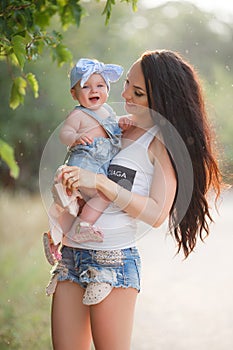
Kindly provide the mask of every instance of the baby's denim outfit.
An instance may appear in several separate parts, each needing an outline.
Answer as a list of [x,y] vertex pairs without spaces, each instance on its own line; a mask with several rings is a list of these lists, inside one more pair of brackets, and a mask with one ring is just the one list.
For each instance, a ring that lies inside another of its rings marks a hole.
[[109,138],[99,137],[94,138],[93,143],[86,145],[77,145],[73,147],[70,147],[69,151],[66,157],[65,164],[72,166],[78,166],[87,170],[97,173],[101,173],[107,176],[107,172],[111,159],[119,152],[121,145],[121,129],[118,125],[114,112],[110,106],[104,103],[104,107],[109,111],[109,116],[104,119],[100,118],[95,112],[89,109],[82,106],[76,106],[75,108],[80,110],[86,113],[95,119],[103,127],[107,134]]

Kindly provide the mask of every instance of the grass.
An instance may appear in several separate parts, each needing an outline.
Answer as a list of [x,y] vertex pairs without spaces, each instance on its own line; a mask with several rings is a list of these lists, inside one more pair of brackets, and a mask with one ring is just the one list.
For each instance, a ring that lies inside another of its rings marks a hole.
[[51,299],[45,295],[45,288],[49,278],[49,273],[50,267],[44,258],[41,238],[42,234],[47,228],[47,217],[39,195],[32,197],[24,195],[19,195],[15,196],[2,192],[0,199],[0,222],[1,226],[0,235],[1,240],[0,251],[0,278],[1,282],[0,287],[0,349],[35,350],[39,349],[48,350],[52,349],[50,337],[50,307]]

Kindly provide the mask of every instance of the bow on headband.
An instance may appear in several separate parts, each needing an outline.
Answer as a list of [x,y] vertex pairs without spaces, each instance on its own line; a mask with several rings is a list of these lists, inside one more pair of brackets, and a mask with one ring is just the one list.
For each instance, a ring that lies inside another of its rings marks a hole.
[[107,85],[108,89],[110,89],[110,82],[115,82],[119,79],[123,72],[123,68],[121,66],[113,64],[105,64],[96,60],[93,60],[82,58],[77,63],[73,68],[71,71],[70,79],[71,81],[71,89],[80,79],[80,86],[82,87],[92,74],[96,73],[101,75],[105,81]]

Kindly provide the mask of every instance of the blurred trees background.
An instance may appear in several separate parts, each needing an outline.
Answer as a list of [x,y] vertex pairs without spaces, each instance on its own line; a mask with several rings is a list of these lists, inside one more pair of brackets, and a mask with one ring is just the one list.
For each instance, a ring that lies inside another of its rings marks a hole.
[[[88,15],[83,18],[79,29],[74,24],[64,34],[64,43],[72,53],[75,61],[81,57],[93,57],[105,62],[121,64],[127,70],[133,61],[144,51],[148,49],[164,48],[178,51],[197,68],[202,79],[210,117],[217,132],[217,140],[219,144],[221,165],[226,177],[230,178],[233,170],[233,120],[232,116],[233,104],[233,81],[232,70],[233,48],[232,44],[233,30],[233,25],[219,20],[212,14],[203,11],[191,4],[184,2],[168,2],[161,6],[148,9],[143,6],[143,0],[138,0],[138,12],[133,12],[132,8],[120,3],[115,6],[108,27],[102,15],[103,3],[94,1],[84,2]],[[39,96],[36,100],[31,91],[27,94],[23,105],[14,110],[9,107],[9,99],[11,82],[6,63],[0,61],[0,94],[1,98],[0,111],[0,137],[14,147],[16,159],[20,167],[20,177],[16,180],[9,176],[9,170],[3,161],[0,165],[0,184],[12,190],[17,190],[21,189],[32,192],[38,191],[38,175],[41,156],[47,141],[54,130],[64,119],[67,113],[73,108],[74,104],[69,91],[69,76],[70,64],[65,64],[60,67],[52,63],[49,54],[46,50],[37,62],[30,62],[26,64],[25,71],[33,72],[36,76],[40,85]],[[112,85],[109,102],[122,102],[121,91],[123,78],[118,83]],[[63,31],[56,16],[52,21],[51,30]]]

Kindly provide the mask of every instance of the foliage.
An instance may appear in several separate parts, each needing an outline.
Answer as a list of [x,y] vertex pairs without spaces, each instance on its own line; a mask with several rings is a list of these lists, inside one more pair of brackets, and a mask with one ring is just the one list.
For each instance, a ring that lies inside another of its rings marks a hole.
[[[209,114],[215,125],[219,142],[225,157],[221,156],[223,169],[228,168],[229,173],[233,171],[232,109],[233,94],[232,81],[232,64],[233,52],[231,42],[233,27],[231,23],[226,23],[215,18],[213,14],[202,11],[188,3],[174,2],[150,9],[143,8],[139,0],[137,13],[126,10],[125,3],[119,3],[112,14],[110,26],[106,26],[102,18],[103,7],[101,2],[85,2],[86,10],[90,15],[83,18],[82,24],[78,29],[74,26],[70,26],[64,34],[64,41],[71,52],[75,60],[81,57],[93,57],[108,63],[117,63],[123,66],[126,73],[133,60],[137,59],[145,49],[165,48],[178,51],[195,66],[201,76],[204,85],[207,105],[209,106]],[[6,62],[0,62],[0,91],[1,95],[0,114],[0,127],[2,140],[9,142],[14,148],[16,158],[21,170],[19,177],[16,181],[9,177],[8,171],[2,163],[0,167],[1,177],[1,184],[11,189],[25,189],[31,191],[38,191],[38,171],[42,154],[47,141],[74,105],[69,90],[69,82],[68,75],[70,68],[68,64],[58,67],[50,62],[49,50],[45,50],[40,60],[28,62],[25,68],[25,75],[29,72],[33,72],[37,77],[40,87],[40,96],[35,100],[31,91],[27,95],[24,104],[19,106],[16,110],[12,110],[7,103],[11,82],[9,76]],[[112,84],[109,99],[109,103],[122,101],[121,96],[123,78],[117,84]],[[56,17],[51,24],[56,29],[60,19]],[[63,162],[63,154],[57,154],[58,158]]]
[[[23,71],[26,61],[34,61],[38,59],[46,47],[50,49],[52,59],[57,62],[60,67],[66,62],[71,62],[72,58],[72,54],[63,43],[63,38],[61,33],[55,30],[51,33],[47,31],[53,17],[57,14],[63,30],[67,30],[70,26],[74,24],[79,27],[81,19],[86,13],[85,8],[81,5],[80,0],[39,0],[35,1],[21,0],[4,0],[1,2],[0,19],[0,31],[1,35],[0,48],[0,55],[1,59],[6,59],[9,64],[16,65],[21,71],[21,75],[17,77],[12,76],[13,82],[12,90],[10,100],[10,106],[14,109],[23,103],[26,91],[26,87],[30,85],[35,97],[38,97],[38,83],[34,75],[30,73],[26,76],[23,75]],[[112,5],[115,4],[115,0],[107,0],[103,13],[106,15],[106,23],[108,23],[112,12]],[[123,0],[129,3],[132,2],[132,6],[136,11],[136,4],[137,0]]]
[[19,173],[19,168],[14,158],[14,155],[12,147],[11,147],[5,142],[1,139],[0,140],[0,156],[5,162],[8,166],[10,170],[10,174],[13,178],[17,178]]
[[[23,104],[26,93],[26,89],[30,87],[35,98],[38,98],[39,84],[34,74],[30,72],[25,75],[24,70],[26,62],[35,61],[40,58],[45,48],[49,49],[53,61],[57,62],[58,66],[62,66],[66,62],[71,63],[72,59],[71,51],[64,45],[62,34],[54,29],[50,34],[48,29],[54,16],[58,16],[60,22],[63,30],[67,30],[70,26],[74,24],[79,27],[81,20],[86,13],[84,6],[80,2],[80,0],[36,0],[32,1],[24,0],[2,0],[0,7],[0,59],[7,61],[12,83],[10,98],[10,107],[15,110],[19,105]],[[1,147],[1,155],[3,160],[7,160],[7,165],[10,166],[11,173],[17,176],[15,167],[11,169],[12,161],[8,159],[9,149],[12,156],[13,151],[8,144],[8,150],[5,154],[6,147]],[[107,0],[103,13],[106,15],[106,23],[108,23],[112,12],[112,7],[115,3],[115,0]],[[136,11],[136,4],[137,0],[123,0],[131,4]],[[15,76],[12,66],[18,67],[17,74]]]
[[[112,13],[112,5],[115,5],[115,0],[107,0],[103,13],[105,16],[106,14],[106,19],[105,24],[108,24]],[[132,7],[135,12],[137,9],[137,0],[124,0],[128,3],[132,2]]]

